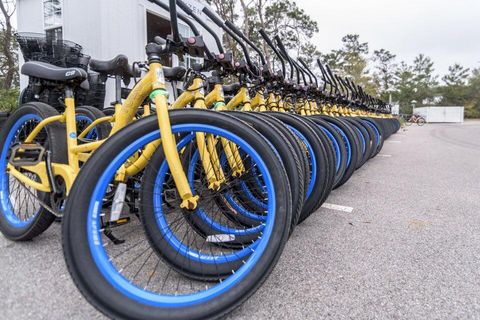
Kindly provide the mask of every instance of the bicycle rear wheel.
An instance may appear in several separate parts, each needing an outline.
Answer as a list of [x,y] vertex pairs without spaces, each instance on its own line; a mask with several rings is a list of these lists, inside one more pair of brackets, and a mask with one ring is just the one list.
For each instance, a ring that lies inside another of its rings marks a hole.
[[[54,222],[55,216],[44,207],[45,205],[61,211],[63,204],[63,200],[52,193],[42,192],[27,185],[18,179],[7,170],[7,165],[14,157],[16,161],[32,161],[28,158],[39,157],[38,162],[45,162],[46,153],[50,153],[50,160],[55,163],[67,163],[65,126],[58,122],[53,123],[42,129],[36,137],[29,145],[35,146],[36,150],[28,152],[20,150],[13,155],[16,146],[23,144],[28,136],[41,121],[49,117],[59,115],[53,107],[40,102],[31,102],[21,106],[10,116],[0,132],[0,230],[7,238],[17,241],[23,241],[30,240],[44,232]],[[36,182],[40,181],[38,174],[24,169],[26,165],[12,165],[25,176]]]
[[[94,107],[88,106],[80,106],[75,109],[76,116],[77,136],[83,132],[92,122],[98,119],[106,116],[103,112],[98,109]],[[90,130],[85,136],[82,140],[89,141],[106,139],[109,135],[112,127],[109,122],[102,122],[97,125]]]

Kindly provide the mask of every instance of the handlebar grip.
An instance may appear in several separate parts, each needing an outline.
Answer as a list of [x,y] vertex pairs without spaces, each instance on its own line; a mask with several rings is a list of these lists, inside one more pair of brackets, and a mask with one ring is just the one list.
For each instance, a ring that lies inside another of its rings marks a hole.
[[259,56],[263,65],[267,64],[264,56],[261,50],[237,28],[234,24],[227,20],[226,22],[225,20],[225,25],[238,36],[243,40],[258,53]]
[[277,34],[274,39],[277,43],[277,44],[279,48],[286,57],[288,57],[287,51],[286,50],[281,39]]
[[209,17],[216,25],[217,23],[217,26],[222,27],[224,26],[224,24],[222,20],[206,7],[205,6],[202,10],[208,18]]
[[204,19],[202,19],[196,14],[193,11],[190,7],[181,0],[177,0],[177,4],[185,13],[189,15],[209,33],[210,33],[212,37],[213,37],[216,44],[220,53],[224,53],[223,47],[221,42],[217,34],[205,23]]
[[154,38],[154,42],[159,45],[164,45],[166,44],[166,40],[163,38],[159,36],[155,36]]
[[278,35],[277,34],[274,38],[277,44],[279,49],[280,49],[281,53],[287,61],[289,63],[290,69],[290,79],[293,79],[294,75],[294,68],[292,63],[287,53],[283,44],[283,43]]
[[330,68],[329,65],[325,65],[327,72],[328,73],[331,80],[333,81],[335,88],[338,88],[337,83],[333,74],[333,73]]
[[192,10],[192,9],[181,0],[176,0],[178,6],[187,14],[191,16],[192,16],[193,11]]
[[281,55],[276,48],[271,40],[262,28],[261,30],[260,28],[259,32],[262,37],[267,44],[274,52],[278,58],[281,64],[282,68],[282,72],[283,78],[286,78],[286,71],[285,64],[284,60]]
[[[178,18],[179,19],[187,24],[190,28],[195,36],[201,35],[200,34],[198,30],[194,24],[184,14],[180,12],[177,12]],[[159,0],[148,0],[151,2],[159,6],[165,10],[169,12],[170,12],[170,7],[165,3]],[[178,0],[177,0],[177,4],[179,4]]]
[[315,84],[318,88],[318,82],[317,78],[308,66],[306,62],[300,57],[298,57],[298,60],[302,65],[305,69],[309,75],[309,78],[311,79],[312,76],[315,82]]
[[225,25],[229,28],[236,34],[241,37],[243,37],[243,33],[232,23],[230,21],[226,20],[225,23]]
[[169,0],[170,21],[173,40],[174,42],[179,43],[181,40],[178,27],[177,15],[176,6],[176,0]]
[[233,31],[226,27],[226,26],[223,21],[219,18],[211,11],[206,7],[205,6],[202,10],[212,21],[220,27],[239,44],[244,54],[246,61],[252,70],[255,70],[255,67],[252,62],[248,51],[245,45],[241,40]]
[[273,44],[271,40],[262,28],[261,30],[260,28],[259,32],[260,34],[263,38],[266,43],[274,50],[276,50],[276,49]]

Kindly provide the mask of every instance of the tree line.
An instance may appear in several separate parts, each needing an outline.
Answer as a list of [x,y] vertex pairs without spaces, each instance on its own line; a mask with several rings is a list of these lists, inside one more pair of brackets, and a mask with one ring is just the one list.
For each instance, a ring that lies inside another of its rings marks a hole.
[[16,106],[19,92],[18,88],[19,84],[18,62],[17,45],[14,39],[14,29],[12,25],[12,18],[15,13],[15,2],[12,0],[0,0],[0,7],[1,14],[0,25],[0,111],[9,110]]
[[369,93],[380,97],[385,101],[391,100],[400,105],[400,113],[411,114],[413,106],[464,106],[466,118],[480,118],[480,67],[472,70],[457,63],[449,67],[447,73],[440,78],[435,72],[434,63],[431,58],[422,53],[415,57],[411,64],[404,61],[397,62],[397,56],[388,50],[383,49],[375,50],[370,54],[368,42],[360,42],[360,35],[346,35],[342,40],[342,48],[322,55],[324,62],[334,67],[338,72],[351,77],[364,86]]
[[[315,58],[319,58],[336,72],[344,76],[349,76],[357,83],[363,86],[369,94],[399,104],[401,113],[411,114],[413,103],[417,106],[433,105],[446,106],[464,106],[466,117],[476,118],[480,117],[480,68],[470,70],[458,64],[449,67],[447,74],[440,78],[435,72],[434,63],[430,57],[420,53],[412,63],[399,62],[395,54],[385,49],[378,49],[371,51],[368,42],[362,42],[357,34],[346,35],[341,39],[342,47],[322,54],[311,40],[318,31],[318,23],[294,2],[287,0],[208,0],[208,2],[224,20],[229,20],[241,28],[244,34],[248,37],[260,48],[271,65],[275,65],[274,55],[258,34],[258,29],[263,29],[269,36],[280,35],[286,47],[292,54],[306,60],[315,73],[320,73]],[[228,35],[224,35],[224,45],[238,57],[242,56],[241,51]]]

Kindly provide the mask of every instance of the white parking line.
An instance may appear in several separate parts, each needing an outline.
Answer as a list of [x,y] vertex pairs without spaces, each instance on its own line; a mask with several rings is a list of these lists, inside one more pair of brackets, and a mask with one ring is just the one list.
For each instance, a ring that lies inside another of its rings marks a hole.
[[376,156],[383,157],[392,157],[392,155],[386,154],[379,154]]
[[349,213],[352,213],[353,209],[352,207],[343,206],[334,204],[326,203],[325,203],[321,206],[324,208],[334,210],[341,211]]

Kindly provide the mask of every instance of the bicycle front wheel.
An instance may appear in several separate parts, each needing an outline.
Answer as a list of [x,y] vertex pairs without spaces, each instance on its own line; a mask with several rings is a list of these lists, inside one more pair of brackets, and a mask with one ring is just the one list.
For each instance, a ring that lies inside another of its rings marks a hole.
[[[201,214],[220,227],[222,234],[206,235],[198,232],[185,217],[186,213],[178,208],[179,200],[173,191],[168,194],[166,188],[169,184],[169,167],[165,160],[158,162],[157,173],[154,183],[159,183],[152,195],[154,216],[143,215],[142,219],[133,219],[127,224],[113,229],[113,233],[125,242],[113,245],[105,233],[113,214],[112,208],[104,201],[105,195],[117,187],[115,176],[133,155],[139,155],[146,145],[160,138],[157,119],[153,116],[137,121],[119,132],[102,145],[81,170],[67,203],[62,232],[64,253],[68,269],[77,286],[90,303],[110,317],[120,319],[199,319],[219,317],[236,307],[257,290],[271,272],[281,253],[288,237],[291,218],[291,197],[288,179],[276,153],[265,139],[250,126],[229,115],[203,110],[190,110],[170,111],[172,130],[180,138],[177,142],[180,152],[187,150],[182,141],[197,138],[196,132],[214,136],[216,140],[226,139],[238,146],[239,152],[254,163],[264,186],[266,210],[262,213],[263,220],[255,230],[258,235],[255,240],[238,248],[229,248],[217,243],[233,238],[236,232],[248,232],[240,225],[226,225],[226,220],[212,214],[222,212],[208,206],[215,204],[206,192],[197,193],[200,197],[199,207],[206,208]],[[146,223],[153,223],[157,231],[155,234],[143,231]],[[202,267],[208,268],[207,279],[200,279]],[[195,183],[201,186],[202,175],[197,175]],[[124,203],[121,211],[128,211],[129,203]],[[196,186],[194,193],[202,189]],[[226,265],[231,268],[227,273]],[[215,275],[216,265],[219,271]]]

